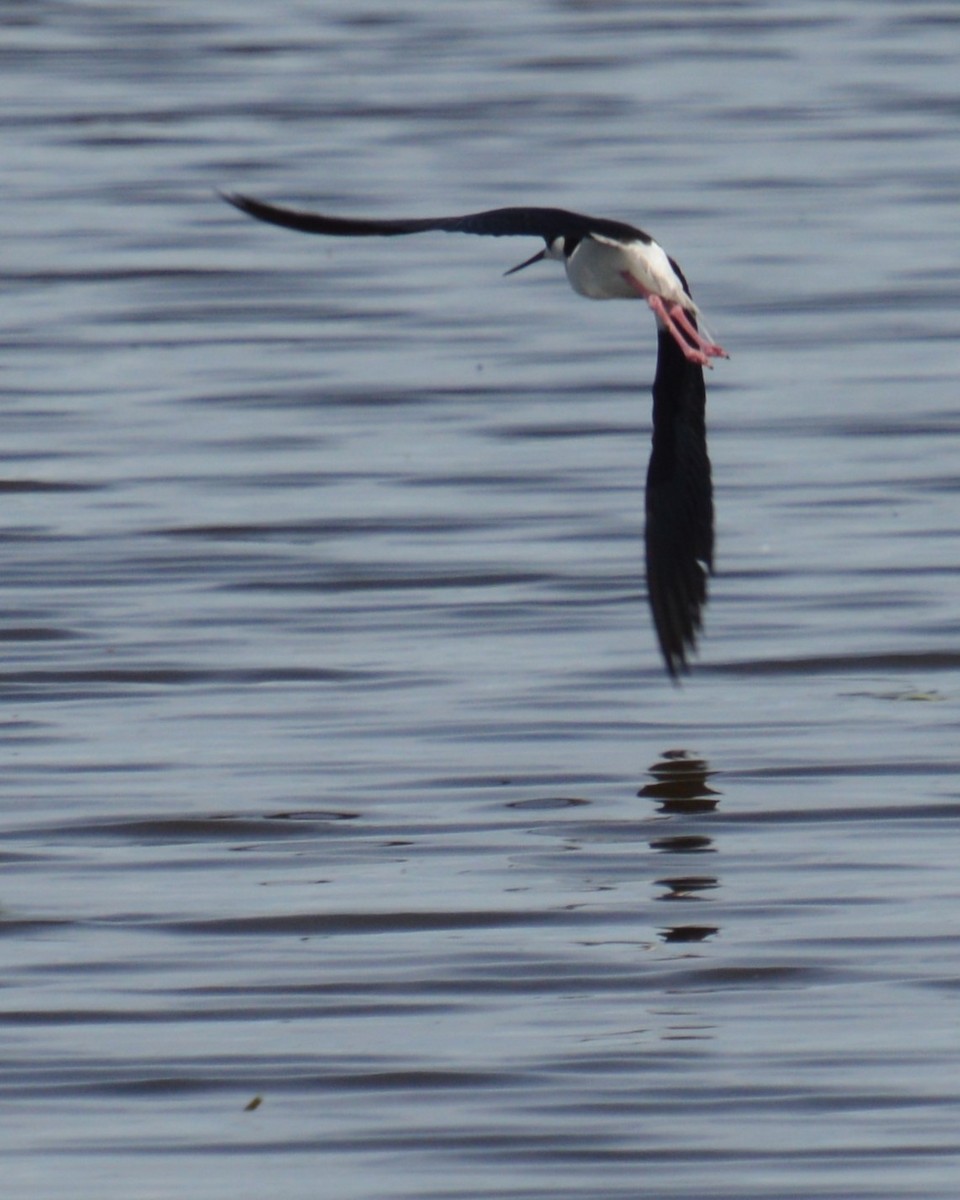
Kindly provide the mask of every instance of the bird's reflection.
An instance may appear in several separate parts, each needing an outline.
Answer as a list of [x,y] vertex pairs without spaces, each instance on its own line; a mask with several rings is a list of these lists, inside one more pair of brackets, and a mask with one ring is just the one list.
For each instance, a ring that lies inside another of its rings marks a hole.
[[718,887],[718,881],[716,877],[707,875],[692,875],[661,879],[657,881],[658,885],[666,889],[666,893],[660,899],[671,900],[683,900],[693,898],[697,898],[699,893]]
[[[655,780],[641,789],[638,796],[657,800],[660,813],[693,816],[715,812],[721,794],[707,785],[711,773],[706,760],[690,756],[684,751],[669,751],[649,769]],[[686,831],[666,833],[650,840],[650,846],[654,851],[681,857],[685,868],[655,881],[662,890],[661,901],[694,902],[706,900],[709,893],[719,887],[719,878],[702,870],[690,870],[692,859],[717,852],[713,838],[707,833]],[[664,927],[659,936],[666,943],[686,943],[703,942],[719,931],[719,926],[702,922],[678,922]]]
[[666,944],[685,943],[696,943],[705,941],[718,932],[718,927],[709,925],[678,925],[661,930],[661,940]]
[[[659,810],[664,813],[706,813],[714,811],[718,805],[721,794],[708,786],[707,781],[712,773],[706,760],[689,756],[684,750],[670,750],[648,769],[655,780],[641,788],[638,794],[641,798],[651,798],[659,801]],[[693,835],[705,842],[711,839]],[[677,849],[690,849],[684,845]]]

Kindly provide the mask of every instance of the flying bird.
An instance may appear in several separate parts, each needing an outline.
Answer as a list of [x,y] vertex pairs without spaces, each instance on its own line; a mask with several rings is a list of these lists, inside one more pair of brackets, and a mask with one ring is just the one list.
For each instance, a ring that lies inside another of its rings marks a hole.
[[541,251],[506,272],[507,276],[543,260],[562,261],[573,290],[591,299],[643,299],[655,315],[658,332],[658,356],[653,388],[653,439],[646,484],[646,568],[649,603],[666,668],[674,679],[687,669],[687,655],[695,649],[707,595],[707,581],[713,566],[714,528],[711,472],[706,440],[704,367],[712,366],[711,359],[729,357],[724,349],[699,329],[699,310],[680,267],[650,235],[625,223],[552,208],[510,207],[450,217],[394,219],[346,218],[277,206],[239,194],[223,194],[223,199],[258,220],[307,233],[349,237],[393,236],[440,231],[492,236],[540,237],[546,243]]

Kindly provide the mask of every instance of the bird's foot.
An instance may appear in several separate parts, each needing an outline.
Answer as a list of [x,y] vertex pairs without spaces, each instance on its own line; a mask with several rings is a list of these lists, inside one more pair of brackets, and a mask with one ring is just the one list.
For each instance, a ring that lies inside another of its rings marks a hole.
[[648,305],[674,340],[687,360],[698,365],[712,367],[711,358],[730,358],[724,348],[701,333],[684,308],[678,303],[665,303],[662,297],[652,294],[647,297]]
[[716,357],[723,358],[729,358],[728,351],[701,332],[680,304],[674,304],[670,310],[670,315],[694,350],[700,352],[708,358]]

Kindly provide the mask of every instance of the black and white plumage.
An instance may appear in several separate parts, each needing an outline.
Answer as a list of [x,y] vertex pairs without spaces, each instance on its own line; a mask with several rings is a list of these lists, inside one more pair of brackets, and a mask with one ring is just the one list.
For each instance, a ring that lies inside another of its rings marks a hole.
[[594,299],[644,299],[654,313],[658,328],[658,358],[653,390],[653,442],[646,484],[646,564],[649,601],[666,668],[673,678],[687,669],[687,654],[695,648],[713,562],[713,508],[710,464],[706,443],[704,366],[727,353],[698,329],[698,311],[680,267],[651,236],[625,223],[551,208],[513,207],[448,217],[387,220],[348,218],[288,209],[235,193],[222,198],[256,219],[303,232],[336,236],[393,236],[439,231],[495,236],[542,237],[546,248],[509,271],[508,275],[547,258],[564,262],[569,283],[578,293]]

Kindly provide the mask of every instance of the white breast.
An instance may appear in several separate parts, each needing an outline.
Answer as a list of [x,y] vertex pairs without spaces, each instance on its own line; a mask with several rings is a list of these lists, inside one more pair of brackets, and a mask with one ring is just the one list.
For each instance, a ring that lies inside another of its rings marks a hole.
[[641,298],[645,295],[655,294],[668,301],[679,303],[686,310],[695,314],[698,310],[685,291],[664,250],[656,242],[644,243],[640,241],[625,243],[593,234],[581,241],[566,262],[566,272],[572,287],[580,294],[594,299],[617,298]]

